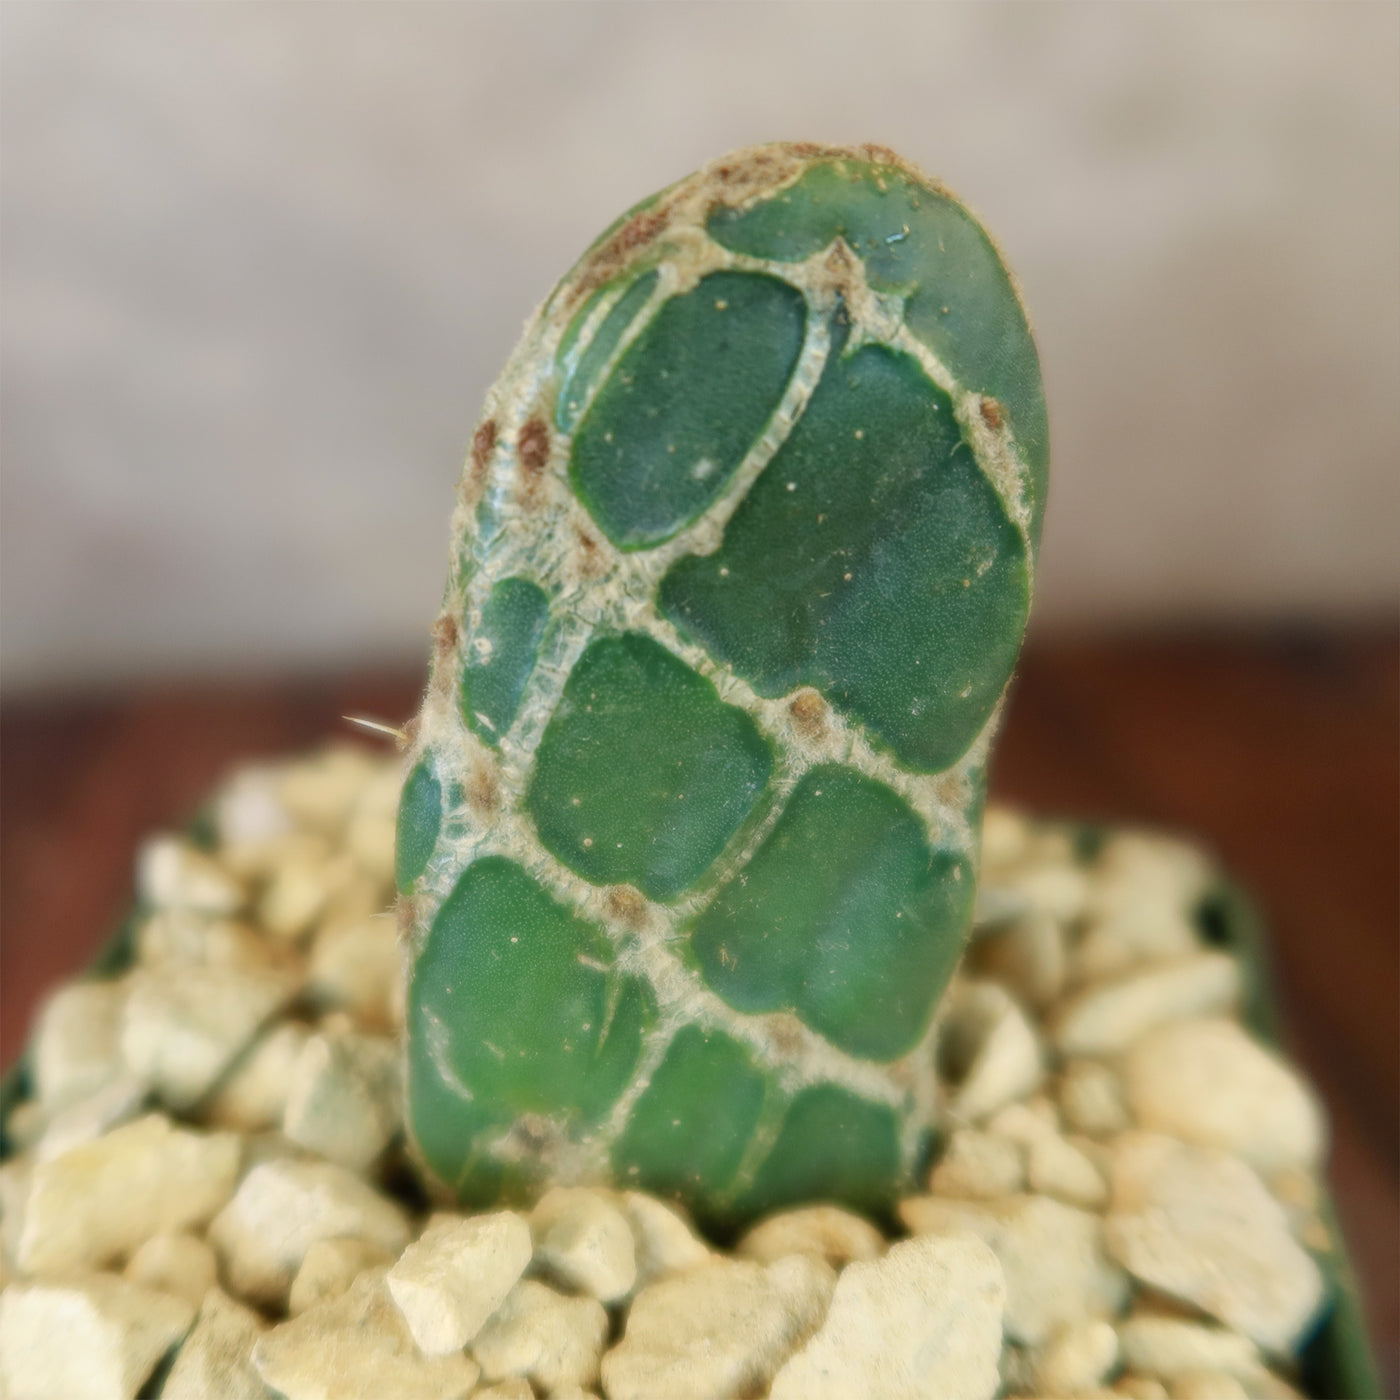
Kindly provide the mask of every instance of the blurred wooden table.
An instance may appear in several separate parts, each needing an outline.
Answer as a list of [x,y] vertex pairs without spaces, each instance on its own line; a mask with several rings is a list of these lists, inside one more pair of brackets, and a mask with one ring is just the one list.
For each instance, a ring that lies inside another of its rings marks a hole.
[[[1046,813],[1115,819],[1179,828],[1204,838],[1259,900],[1274,935],[1279,986],[1292,1047],[1329,1103],[1334,1133],[1332,1172],[1341,1214],[1364,1285],[1387,1394],[1399,1395],[1397,1250],[1400,1239],[1400,1101],[1397,851],[1400,847],[1400,656],[1393,627],[1333,633],[1252,634],[1032,645],[1024,661],[993,776],[993,795]],[[402,719],[416,707],[418,679],[411,675],[347,675],[312,681],[187,685],[96,698],[14,702],[0,712],[3,800],[0,804],[0,1058],[13,1059],[42,991],[80,969],[111,930],[127,899],[133,849],[144,833],[180,822],[228,768],[239,760],[302,749],[343,731],[346,712]]]

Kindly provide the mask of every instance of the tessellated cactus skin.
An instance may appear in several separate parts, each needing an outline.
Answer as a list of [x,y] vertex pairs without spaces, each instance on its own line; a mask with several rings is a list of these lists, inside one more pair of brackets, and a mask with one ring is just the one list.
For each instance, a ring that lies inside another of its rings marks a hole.
[[605,233],[537,311],[486,405],[460,485],[447,587],[401,806],[397,869],[408,951],[407,1122],[416,1154],[435,1181],[471,1204],[529,1195],[549,1182],[610,1180],[674,1195],[720,1226],[799,1200],[830,1199],[874,1211],[908,1186],[925,1156],[937,1109],[930,1021],[970,925],[987,750],[1026,623],[1046,484],[1047,436],[1037,357],[1015,286],[990,238],[950,194],[886,149],[777,145],[736,152],[638,206]]

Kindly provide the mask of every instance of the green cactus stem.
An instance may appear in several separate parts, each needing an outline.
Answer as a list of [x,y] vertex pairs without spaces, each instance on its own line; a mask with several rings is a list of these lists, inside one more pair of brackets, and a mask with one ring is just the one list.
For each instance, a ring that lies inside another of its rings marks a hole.
[[931,1019],[969,930],[988,747],[1026,623],[1045,492],[1047,437],[1037,357],[1014,283],[986,232],[946,190],[882,148],[771,145],[727,156],[628,213],[594,245],[535,315],[487,403],[459,489],[450,573],[401,807],[397,867],[409,954],[406,1118],[417,1156],[436,1183],[471,1204],[528,1195],[553,1181],[614,1181],[674,1195],[720,1227],[795,1201],[825,1198],[876,1211],[910,1183],[927,1154],[937,1108]]

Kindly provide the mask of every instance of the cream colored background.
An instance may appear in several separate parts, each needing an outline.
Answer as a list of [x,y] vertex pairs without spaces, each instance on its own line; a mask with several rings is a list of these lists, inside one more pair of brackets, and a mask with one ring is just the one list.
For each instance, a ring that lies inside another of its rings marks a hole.
[[877,140],[895,146],[958,189],[995,229],[1025,284],[1050,390],[1055,472],[1036,628],[1367,614],[1392,608],[1400,581],[1400,282],[1400,10],[1393,5],[379,4],[22,4],[3,5],[3,680],[10,690],[194,670],[225,672],[420,658],[446,559],[445,523],[459,460],[483,394],[531,306],[588,240],[624,206],[729,147],[761,139]]

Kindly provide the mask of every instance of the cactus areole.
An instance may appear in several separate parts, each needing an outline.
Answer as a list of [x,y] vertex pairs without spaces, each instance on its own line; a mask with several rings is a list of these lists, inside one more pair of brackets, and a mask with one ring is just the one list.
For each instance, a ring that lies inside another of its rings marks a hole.
[[791,1202],[827,1199],[875,1212],[909,1186],[927,1156],[938,1105],[931,1021],[970,927],[988,748],[1026,624],[1046,485],[1047,432],[1037,356],[1015,285],[989,236],[950,193],[886,149],[795,144],[751,148],[717,161],[632,210],[595,243],[536,313],[485,406],[459,488],[447,585],[400,810],[396,866],[407,945],[407,1129],[421,1164],[438,1185],[471,1205],[530,1196],[551,1182],[612,1182],[674,1196],[719,1229]]

